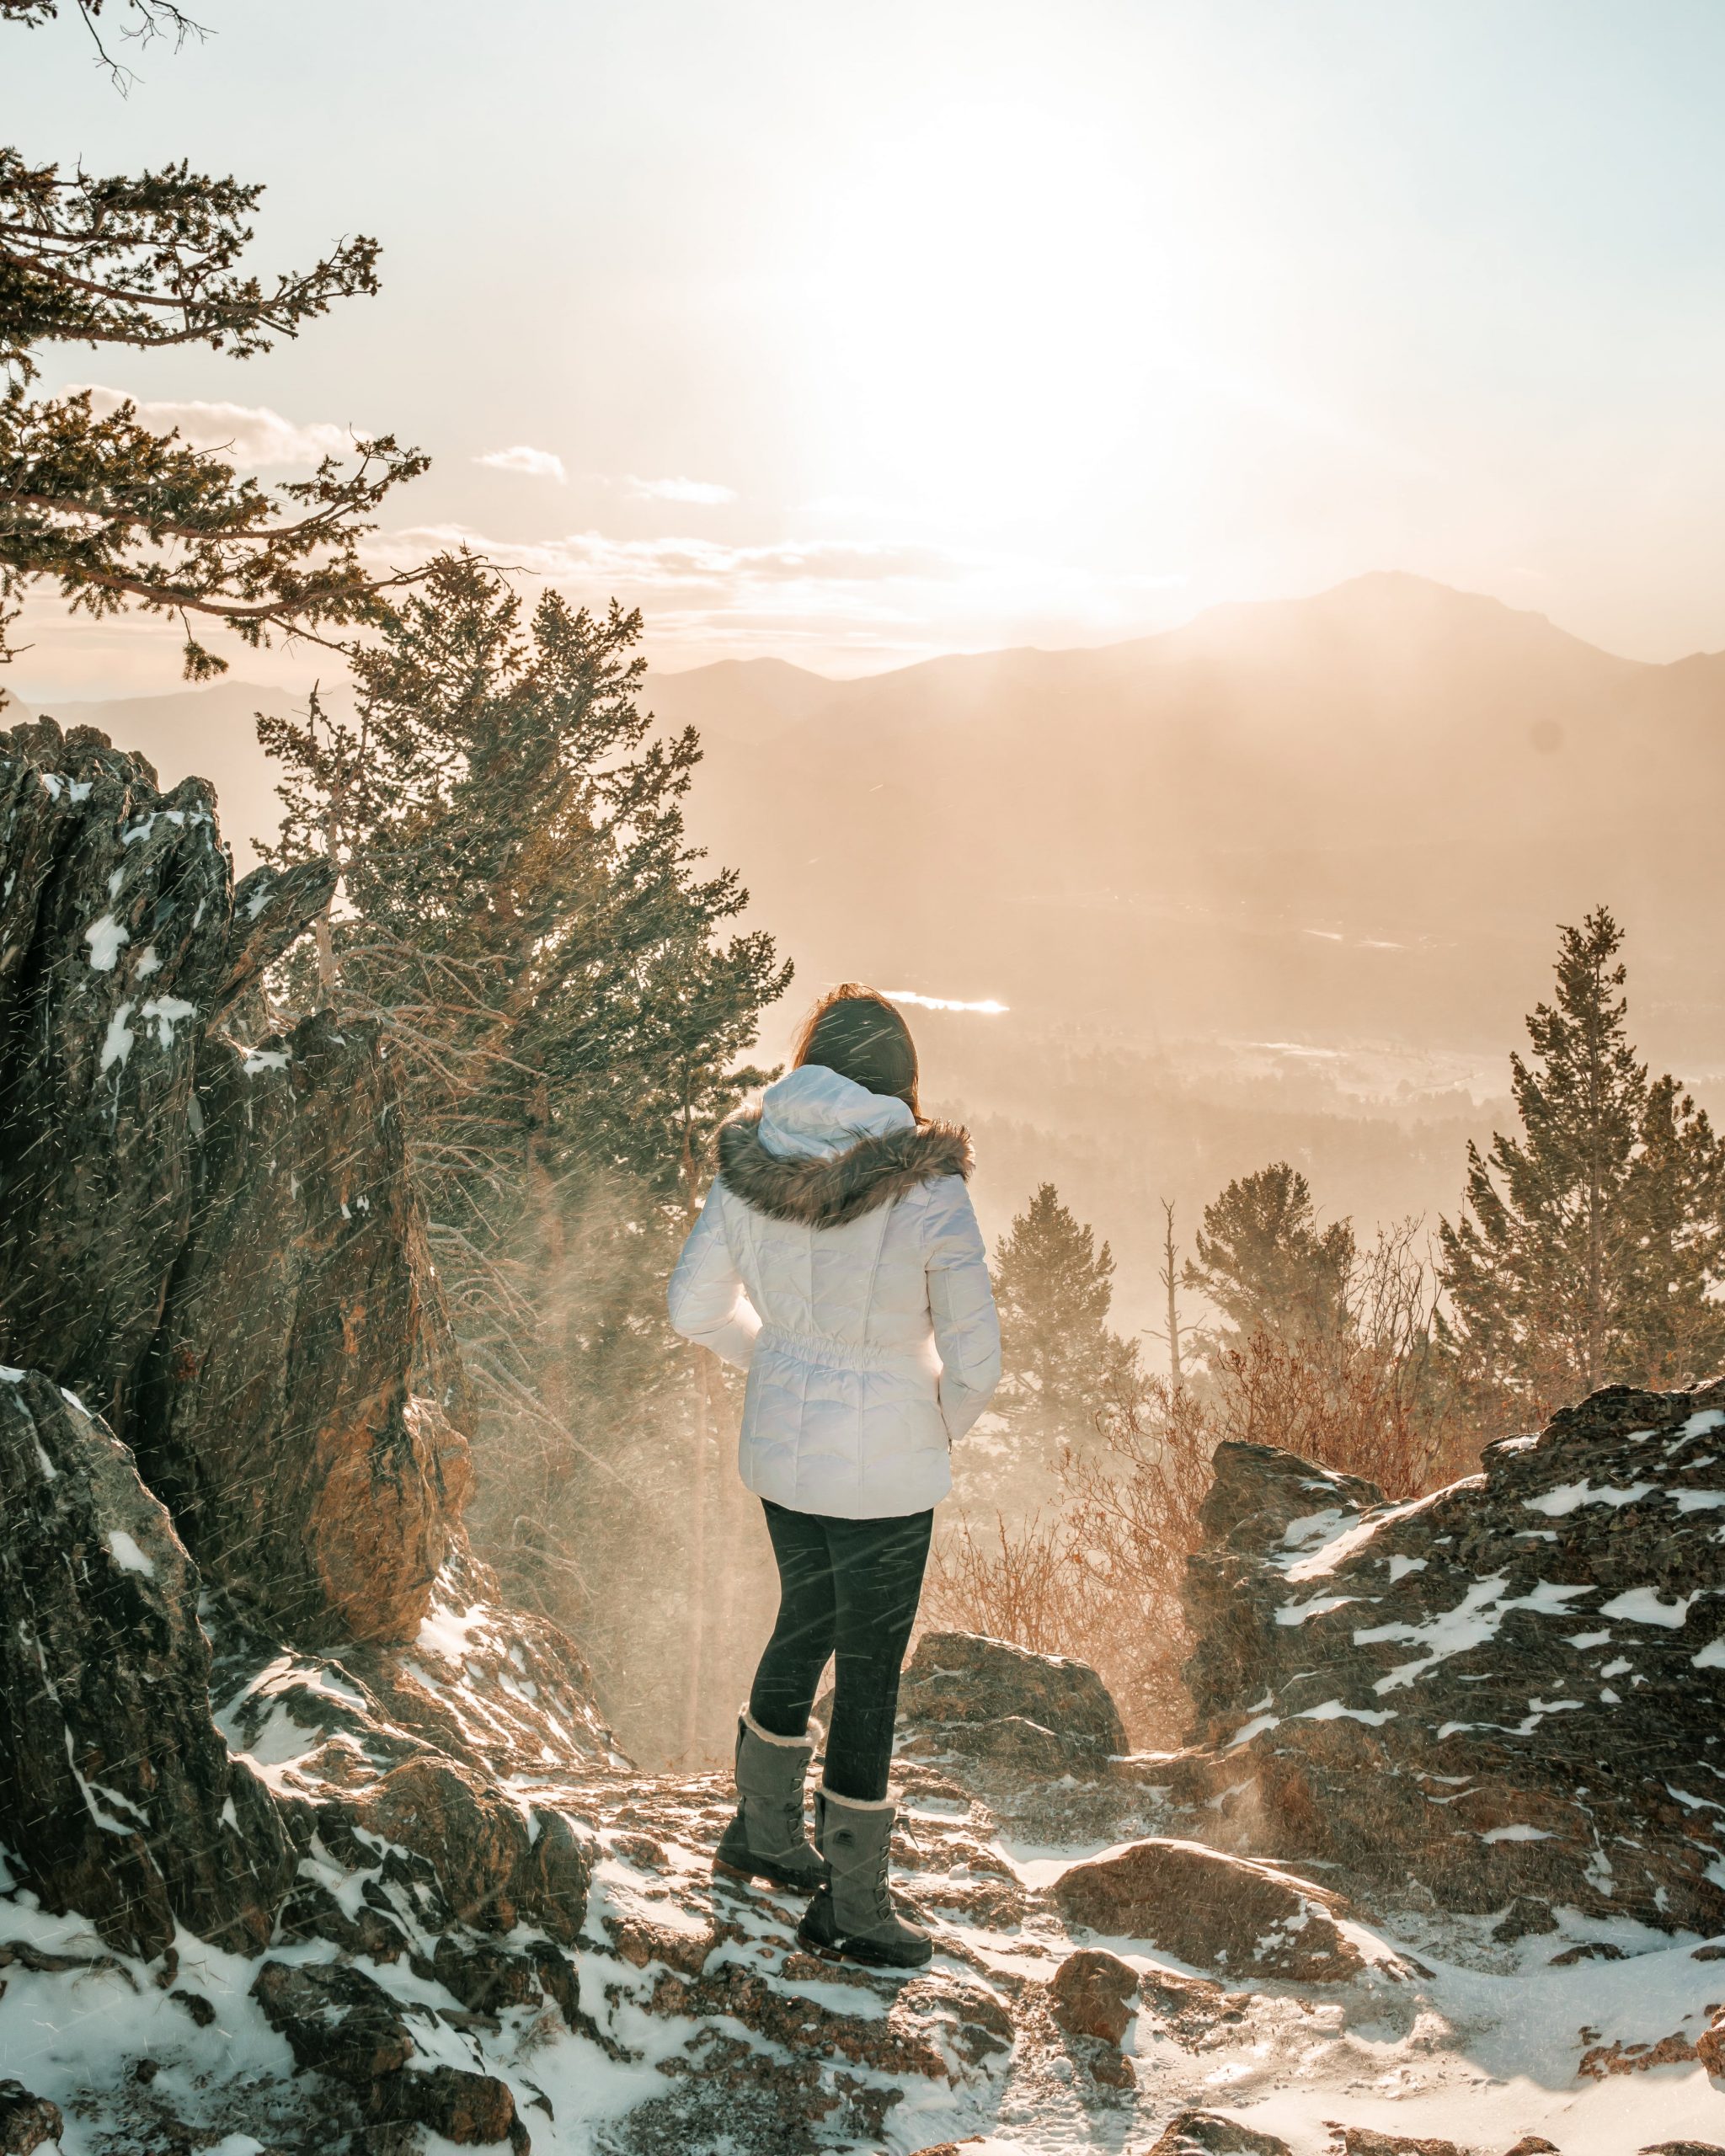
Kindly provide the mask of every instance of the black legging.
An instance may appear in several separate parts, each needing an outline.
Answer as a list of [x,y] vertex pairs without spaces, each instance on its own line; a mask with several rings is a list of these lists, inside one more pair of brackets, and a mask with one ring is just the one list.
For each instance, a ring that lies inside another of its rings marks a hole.
[[781,1579],[781,1604],[774,1630],[755,1675],[749,1711],[765,1729],[785,1737],[803,1735],[827,1658],[836,1657],[834,1705],[825,1747],[824,1781],[838,1796],[876,1801],[886,1795],[901,1661],[914,1623],[931,1539],[932,1511],[888,1518],[855,1520],[797,1512],[762,1501]]

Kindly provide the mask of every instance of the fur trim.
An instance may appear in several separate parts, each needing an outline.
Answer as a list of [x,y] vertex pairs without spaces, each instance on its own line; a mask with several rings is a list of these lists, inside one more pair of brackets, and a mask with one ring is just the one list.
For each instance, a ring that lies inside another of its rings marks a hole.
[[818,1787],[817,1796],[827,1804],[860,1812],[890,1812],[895,1810],[895,1800],[889,1796],[879,1800],[861,1800],[842,1796],[830,1790],[823,1781]]
[[811,1719],[804,1733],[798,1737],[787,1737],[767,1730],[755,1719],[745,1705],[740,1710],[740,1719],[745,1727],[760,1740],[777,1747],[812,1751],[825,1735],[820,1726]]
[[822,1228],[843,1225],[899,1198],[924,1182],[948,1175],[969,1177],[975,1161],[969,1134],[958,1125],[936,1122],[862,1139],[841,1154],[815,1158],[783,1157],[770,1153],[758,1137],[761,1111],[757,1104],[741,1110],[722,1125],[718,1135],[719,1176],[734,1195],[769,1217]]

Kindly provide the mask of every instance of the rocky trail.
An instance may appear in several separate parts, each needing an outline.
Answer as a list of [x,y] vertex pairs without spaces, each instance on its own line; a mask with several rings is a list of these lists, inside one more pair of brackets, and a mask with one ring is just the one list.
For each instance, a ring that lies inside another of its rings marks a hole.
[[296,2156],[494,2147],[605,2156],[1111,2151],[1111,2156],[1629,2156],[1725,2150],[1725,1385],[1692,1394],[1605,1393],[1490,1454],[1484,1474],[1412,1506],[1266,1448],[1224,1447],[1189,1586],[1198,1723],[1178,1753],[1133,1756],[1093,1672],[989,1640],[925,1636],[905,1678],[899,1759],[900,1880],[936,1935],[933,1967],[900,1982],[798,1951],[794,1903],[712,1878],[709,1853],[729,1811],[724,1778],[644,1776],[612,1745],[576,1648],[547,1624],[504,1607],[461,1531],[473,1418],[407,1171],[387,1056],[375,1035],[319,1017],[264,1034],[255,977],[324,900],[318,876],[232,878],[205,788],[160,794],[146,765],[45,721],[0,737],[0,2148],[77,2156]]

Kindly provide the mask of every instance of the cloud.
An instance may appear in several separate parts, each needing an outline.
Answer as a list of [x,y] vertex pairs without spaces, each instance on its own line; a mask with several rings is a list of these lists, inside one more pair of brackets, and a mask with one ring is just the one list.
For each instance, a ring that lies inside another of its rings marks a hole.
[[680,594],[734,602],[750,589],[809,584],[857,584],[952,573],[952,563],[937,548],[836,540],[785,541],[766,545],[738,546],[695,537],[622,540],[593,530],[543,542],[515,542],[488,537],[457,524],[420,527],[395,535],[397,541],[428,552],[465,545],[489,560],[558,581],[576,580],[656,595]]
[[561,458],[553,452],[522,444],[478,456],[473,461],[478,465],[537,478],[553,478],[559,484],[567,484],[567,472]]
[[451,520],[381,532],[366,542],[366,559],[391,568],[464,547],[499,567],[543,580],[590,607],[611,599],[643,612],[654,650],[692,663],[770,653],[846,670],[918,659],[958,649],[984,651],[1028,642],[1060,645],[1112,640],[1165,625],[1167,594],[1183,580],[1135,569],[1100,574],[1070,563],[980,552],[906,536],[788,537],[750,546],[685,534],[626,539],[592,528],[540,541],[507,538]]
[[714,505],[732,502],[737,498],[734,489],[719,484],[682,477],[649,479],[629,474],[623,483],[633,498],[692,504]]
[[[221,452],[238,466],[251,468],[316,465],[326,455],[352,456],[355,446],[353,430],[326,422],[299,425],[270,408],[226,403],[147,401],[136,403],[137,419],[154,430],[176,430],[194,449]],[[67,393],[88,389],[95,411],[106,414],[129,400],[122,392],[100,384],[68,384]]]

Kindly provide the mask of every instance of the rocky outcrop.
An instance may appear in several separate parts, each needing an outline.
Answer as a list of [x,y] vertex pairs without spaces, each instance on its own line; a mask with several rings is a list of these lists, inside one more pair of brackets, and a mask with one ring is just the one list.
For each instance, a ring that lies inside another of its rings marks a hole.
[[213,1036],[200,1057],[194,1100],[199,1125],[191,1232],[174,1271],[145,1374],[136,1446],[146,1476],[168,1502],[200,1566],[265,1621],[306,1644],[409,1638],[424,1614],[469,1482],[464,1396],[443,1400],[414,1389],[413,1345],[441,1313],[426,1311],[430,1274],[415,1259],[419,1230],[395,1091],[372,1027],[321,1013],[249,1049]]
[[210,1646],[197,1620],[198,1580],[163,1508],[141,1483],[127,1452],[101,1422],[39,1374],[0,1370],[0,1837],[46,1907],[92,1917],[109,1944],[149,1960],[170,1947],[176,1918],[200,1935],[242,1953],[266,1945],[295,1860],[274,1801],[254,1774],[232,1759],[210,1716]]
[[203,1572],[291,1638],[403,1641],[421,1621],[466,1496],[471,1410],[427,1258],[390,1066],[372,1030],[313,1016],[280,1038],[235,1042],[216,1027],[329,898],[328,865],[254,872],[236,891],[207,787],[192,780],[164,796],[147,762],[115,751],[99,734],[40,721],[0,738],[0,1358],[71,1387],[133,1450]]
[[1711,1875],[1725,1848],[1725,1381],[1693,1393],[1646,1394],[1616,1387],[1558,1414],[1543,1433],[1492,1446],[1481,1475],[1415,1502],[1386,1506],[1375,1490],[1266,1448],[1224,1445],[1204,1518],[1207,1541],[1191,1561],[1187,1609],[1198,1645],[1186,1673],[1200,1717],[1196,1734],[1217,1793],[1214,1837],[1294,1860],[1321,1860],[1381,1893],[1418,1888],[1452,1910],[1511,1912],[1517,1929],[1538,1929],[1557,1906],[1709,1933],[1725,1925],[1725,1891]]
[[918,1758],[956,1760],[1007,1781],[1056,1780],[1068,1774],[1095,1774],[1127,1747],[1124,1731],[1114,1701],[1093,1668],[1071,1658],[1036,1653],[1007,1642],[965,1632],[930,1632],[921,1637],[900,1682],[900,1721],[908,1753]]
[[0,1360],[50,1372],[127,1438],[135,1379],[158,1326],[167,1280],[189,1232],[193,1168],[192,1091],[204,1021],[227,974],[231,875],[207,787],[192,779],[163,796],[147,764],[115,752],[100,734],[40,723],[0,734],[0,828],[6,865],[0,878]]

